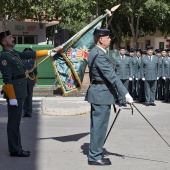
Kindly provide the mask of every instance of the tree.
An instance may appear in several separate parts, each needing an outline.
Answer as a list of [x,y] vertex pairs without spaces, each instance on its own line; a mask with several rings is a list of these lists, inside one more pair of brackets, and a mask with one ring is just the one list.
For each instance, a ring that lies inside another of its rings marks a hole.
[[18,0],[2,0],[2,3],[0,9],[1,15],[1,19],[5,21],[6,20],[16,19],[21,21],[25,19],[31,19],[35,21],[41,22],[45,20],[45,21],[49,21],[60,20],[60,27],[65,28],[69,28],[72,35],[73,34],[75,33],[90,22],[91,13],[88,11],[90,2],[89,0],[35,0],[20,0],[18,4]]
[[[124,37],[132,37],[134,44],[131,46],[135,48],[137,47],[137,41],[139,37],[144,35],[145,34],[153,34],[157,29],[161,29],[163,33],[164,32],[166,31],[162,28],[167,28],[166,30],[169,30],[168,24],[165,24],[168,22],[169,8],[170,4],[167,4],[168,0],[112,0],[111,2],[108,0],[105,1],[99,0],[95,2],[98,3],[98,7],[99,7],[101,12],[104,8],[112,6],[119,4],[121,4],[121,5],[118,10],[115,11],[111,24],[109,28],[110,28],[117,43],[117,46],[119,46]],[[167,25],[166,27],[164,26]]]

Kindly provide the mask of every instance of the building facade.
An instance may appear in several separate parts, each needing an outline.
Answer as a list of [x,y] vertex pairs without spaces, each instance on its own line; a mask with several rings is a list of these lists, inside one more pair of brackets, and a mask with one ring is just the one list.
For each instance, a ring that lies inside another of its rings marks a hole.
[[46,25],[45,23],[31,22],[12,21],[5,21],[5,26],[2,21],[0,21],[0,28],[4,28],[5,27],[5,30],[10,30],[15,39],[15,43],[18,44],[46,44]]

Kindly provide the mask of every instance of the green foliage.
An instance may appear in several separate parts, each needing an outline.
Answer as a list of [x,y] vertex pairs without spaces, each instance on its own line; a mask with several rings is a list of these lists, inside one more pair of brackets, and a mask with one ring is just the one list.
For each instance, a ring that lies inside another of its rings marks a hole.
[[[59,28],[66,29],[70,29],[71,36],[81,29],[86,25],[91,22],[91,19],[105,13],[105,9],[110,9],[116,5],[121,4],[121,6],[114,12],[111,24],[108,26],[112,33],[111,35],[114,41],[120,43],[123,39],[123,37],[132,36],[136,42],[139,37],[145,34],[152,34],[158,29],[163,33],[167,35],[170,31],[170,26],[169,28],[170,20],[170,0],[19,0],[1,0],[0,13],[1,20],[8,16],[8,19],[15,19],[22,20],[28,18],[41,22],[42,20],[51,21],[60,19],[60,23]],[[108,17],[106,22],[103,23],[103,27],[107,27],[107,25],[110,19]],[[55,28],[53,27],[48,31],[48,35],[53,33]]]

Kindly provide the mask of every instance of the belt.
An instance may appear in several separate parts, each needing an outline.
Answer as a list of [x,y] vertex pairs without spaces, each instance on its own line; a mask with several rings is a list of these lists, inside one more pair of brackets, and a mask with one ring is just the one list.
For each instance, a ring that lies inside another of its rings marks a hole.
[[20,79],[26,77],[25,74],[21,74],[21,75],[12,76],[12,80]]
[[92,80],[91,84],[106,84],[105,81],[100,80],[102,81],[95,80]]

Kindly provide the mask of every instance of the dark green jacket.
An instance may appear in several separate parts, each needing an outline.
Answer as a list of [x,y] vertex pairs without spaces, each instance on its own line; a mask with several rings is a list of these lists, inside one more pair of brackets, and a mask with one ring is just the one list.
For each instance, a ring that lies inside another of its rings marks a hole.
[[157,80],[157,76],[158,78],[159,76],[160,65],[158,57],[153,55],[152,61],[150,60],[148,55],[147,55],[141,59],[141,63],[140,67],[141,75],[142,78],[145,78],[145,80]]
[[[91,76],[91,80],[94,79],[98,81],[103,81],[107,83],[105,84],[90,84],[89,88],[87,92],[85,100],[89,102],[90,103],[107,105],[114,104],[115,102],[114,98],[115,90],[123,96],[128,93],[128,92],[116,74],[112,63],[107,56],[107,55],[102,49],[97,46],[94,46],[90,52],[89,54],[88,63],[89,69],[91,69]],[[91,66],[93,59],[96,55],[97,56],[92,67],[92,69]]]
[[120,55],[116,57],[115,58],[115,62],[114,60],[115,67],[115,71],[118,77],[122,80],[126,80],[133,77],[132,62],[131,58],[126,56],[125,57],[123,60],[120,56]]
[[22,78],[14,80],[13,79],[12,77],[19,75],[25,74],[25,69],[21,59],[35,58],[36,57],[36,53],[34,51],[32,52],[19,52],[15,50],[11,51],[3,49],[3,50],[0,54],[0,71],[1,71],[4,84],[13,84],[16,97],[17,98],[25,98],[27,95],[27,83],[26,78]]

